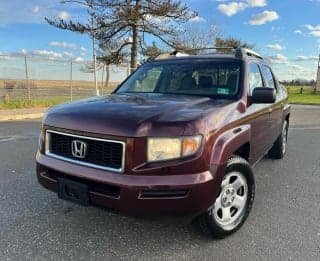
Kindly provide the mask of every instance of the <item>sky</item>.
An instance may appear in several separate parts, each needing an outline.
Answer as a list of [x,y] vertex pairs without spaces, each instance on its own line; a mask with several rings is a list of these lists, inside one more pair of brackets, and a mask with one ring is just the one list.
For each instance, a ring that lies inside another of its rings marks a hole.
[[[254,49],[269,59],[273,66],[275,73],[280,80],[289,80],[298,78],[311,80],[316,77],[320,47],[320,0],[244,0],[238,1],[230,0],[189,0],[181,2],[186,4],[192,10],[197,12],[198,16],[188,22],[206,28],[216,25],[222,37],[235,37],[254,45]],[[43,17],[82,20],[86,20],[86,11],[83,6],[72,4],[63,4],[56,0],[30,0],[26,1],[20,0],[1,0],[0,9],[0,55],[26,55],[53,59],[71,60],[78,62],[90,60],[92,53],[91,42],[88,36],[55,28],[47,24]],[[7,58],[0,56],[0,71],[4,69],[1,63],[8,62]]]

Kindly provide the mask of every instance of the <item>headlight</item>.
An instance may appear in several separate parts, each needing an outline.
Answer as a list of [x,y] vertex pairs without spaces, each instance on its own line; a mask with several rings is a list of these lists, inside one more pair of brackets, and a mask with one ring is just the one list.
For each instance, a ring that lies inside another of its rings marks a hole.
[[147,158],[148,162],[156,161],[160,161],[179,158],[194,155],[199,149],[201,144],[202,138],[201,134],[200,135],[192,136],[173,138],[148,138],[147,150]]

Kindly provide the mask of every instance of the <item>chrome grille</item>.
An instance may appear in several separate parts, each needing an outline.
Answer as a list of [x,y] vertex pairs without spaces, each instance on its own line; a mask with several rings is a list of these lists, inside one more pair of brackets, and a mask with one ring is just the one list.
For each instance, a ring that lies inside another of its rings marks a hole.
[[[121,141],[110,140],[90,137],[70,134],[51,130],[46,130],[46,155],[74,163],[91,167],[118,172],[122,172],[124,167],[124,161],[125,143]],[[81,143],[85,144],[86,150],[86,154],[81,157],[77,157],[77,153],[73,153],[74,142]]]

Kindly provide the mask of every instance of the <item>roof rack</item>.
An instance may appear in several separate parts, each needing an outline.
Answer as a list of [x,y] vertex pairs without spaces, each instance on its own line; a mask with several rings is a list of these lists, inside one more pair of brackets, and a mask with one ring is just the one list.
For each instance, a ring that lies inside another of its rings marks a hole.
[[[263,60],[263,57],[258,53],[250,49],[241,47],[234,47],[226,46],[224,47],[213,47],[195,48],[185,50],[187,51],[193,51],[210,50],[223,51],[227,52],[230,51],[234,51],[235,53],[235,57],[240,58],[240,59],[249,56],[255,57]],[[177,57],[188,56],[189,54],[183,52],[183,50],[176,50],[170,53],[160,54],[157,58],[156,56],[156,60],[169,58],[173,56]]]
[[177,50],[171,53],[182,51],[193,51],[210,50],[225,50],[225,51],[229,50],[231,51],[236,49],[237,47],[224,46],[218,47],[212,46],[214,47],[208,47],[194,48],[190,48],[182,50]]
[[181,52],[177,50],[174,51],[169,53],[165,53],[158,55],[155,59],[155,60],[166,59],[172,57],[172,56],[177,57],[189,56],[189,54]]
[[263,57],[258,53],[250,49],[246,48],[238,48],[240,47],[236,48],[235,53],[236,57],[242,58],[246,56],[250,56],[258,58],[263,60]]

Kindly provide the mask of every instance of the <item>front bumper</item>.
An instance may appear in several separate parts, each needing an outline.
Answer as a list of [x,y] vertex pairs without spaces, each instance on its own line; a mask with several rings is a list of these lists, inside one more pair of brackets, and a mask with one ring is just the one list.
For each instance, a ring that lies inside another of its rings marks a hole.
[[196,215],[206,210],[213,204],[219,190],[221,180],[225,167],[222,165],[212,165],[210,170],[201,173],[180,175],[153,176],[133,175],[120,174],[78,165],[44,155],[38,152],[36,156],[38,181],[46,188],[52,191],[58,192],[58,178],[62,178],[72,180],[87,185],[90,204],[118,210],[128,214],[141,215]]

